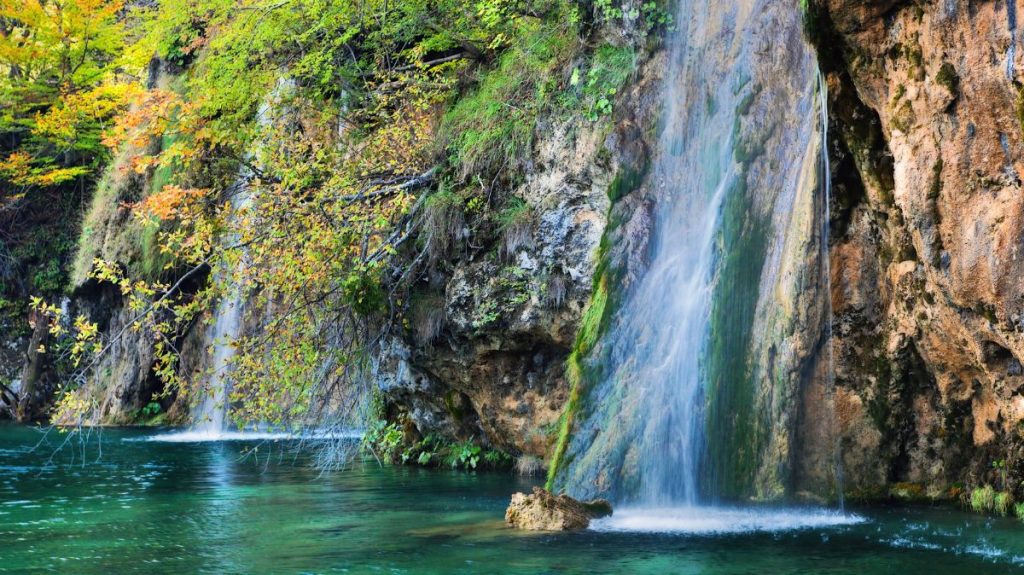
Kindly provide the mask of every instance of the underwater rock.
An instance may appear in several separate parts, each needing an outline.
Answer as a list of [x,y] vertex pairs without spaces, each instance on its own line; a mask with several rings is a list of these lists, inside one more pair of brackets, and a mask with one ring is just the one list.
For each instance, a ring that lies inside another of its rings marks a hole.
[[586,529],[592,519],[608,516],[612,514],[611,504],[607,500],[597,499],[586,502],[582,502],[563,494],[557,496],[546,490],[535,486],[532,494],[516,493],[512,496],[510,504],[506,511],[505,520],[509,526],[524,530],[555,531]]

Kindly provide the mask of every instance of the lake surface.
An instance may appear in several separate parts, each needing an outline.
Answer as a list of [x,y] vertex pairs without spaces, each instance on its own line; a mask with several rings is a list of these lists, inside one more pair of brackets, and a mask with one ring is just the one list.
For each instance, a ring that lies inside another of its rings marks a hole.
[[318,473],[283,440],[200,442],[146,442],[157,430],[104,430],[84,445],[75,439],[57,451],[66,436],[10,425],[0,427],[0,573],[122,574],[127,573],[475,573],[928,574],[1024,573],[1024,523],[1012,519],[980,517],[948,509],[855,510],[843,516],[822,509],[772,513],[735,511],[700,514],[627,510],[587,532],[550,534],[523,533],[506,529],[501,519],[510,494],[543,481],[500,474],[382,466],[370,461],[343,471]]

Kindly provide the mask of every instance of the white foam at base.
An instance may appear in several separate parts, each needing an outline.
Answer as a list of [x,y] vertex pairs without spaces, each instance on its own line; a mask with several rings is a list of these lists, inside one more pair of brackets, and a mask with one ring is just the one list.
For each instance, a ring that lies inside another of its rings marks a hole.
[[178,443],[216,442],[237,441],[255,441],[301,439],[323,440],[336,439],[360,439],[363,435],[361,431],[334,431],[302,433],[248,431],[218,431],[196,430],[185,430],[183,431],[161,434],[140,438],[131,438],[127,440],[140,441]]
[[706,507],[660,509],[628,508],[615,511],[612,516],[596,520],[590,525],[592,530],[604,532],[639,532],[696,535],[714,535],[765,532],[776,532],[851,525],[862,523],[867,520],[858,515],[823,509],[749,509]]

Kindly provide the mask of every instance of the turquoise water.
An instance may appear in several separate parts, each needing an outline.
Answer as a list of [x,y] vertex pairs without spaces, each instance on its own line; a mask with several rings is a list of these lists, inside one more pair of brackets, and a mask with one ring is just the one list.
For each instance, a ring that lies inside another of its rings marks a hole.
[[503,475],[358,464],[347,470],[320,474],[287,448],[287,442],[244,442],[164,443],[143,441],[153,430],[105,430],[85,445],[73,441],[55,453],[64,437],[23,427],[0,426],[0,573],[147,574],[178,573],[504,573],[923,574],[1024,573],[1024,525],[1015,520],[979,517],[945,509],[858,510],[859,524],[787,530],[788,519],[760,525],[769,531],[722,533],[713,527],[699,535],[637,532],[630,529],[674,526],[624,512],[611,531],[552,534],[521,533],[504,528],[501,519],[510,494],[541,481]]

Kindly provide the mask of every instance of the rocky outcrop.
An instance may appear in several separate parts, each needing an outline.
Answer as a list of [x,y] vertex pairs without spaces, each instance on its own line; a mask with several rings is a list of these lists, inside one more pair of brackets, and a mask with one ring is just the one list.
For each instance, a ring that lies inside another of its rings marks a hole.
[[1010,490],[1024,477],[1024,407],[1022,358],[1024,353],[1024,260],[1019,252],[1024,228],[1022,109],[1016,2],[923,2],[828,0],[812,4],[807,27],[817,42],[829,86],[834,188],[831,257],[837,416],[848,493],[870,496],[886,495],[891,484],[912,482],[932,496],[943,496],[960,484],[998,483],[997,465],[1005,465]]
[[548,491],[538,487],[534,487],[532,494],[514,493],[505,515],[506,524],[517,529],[536,531],[560,531],[586,529],[592,519],[608,516],[612,514],[612,508],[609,502],[603,499],[581,502],[565,495],[554,495]]
[[564,372],[591,289],[616,185],[633,166],[643,165],[646,156],[645,135],[640,126],[652,123],[662,58],[656,58],[641,66],[622,98],[613,121],[590,121],[578,116],[546,117],[538,128],[531,170],[510,193],[521,203],[521,225],[503,230],[497,251],[471,247],[489,242],[486,237],[470,237],[468,226],[463,233],[468,248],[452,258],[450,272],[413,292],[411,336],[387,343],[377,364],[378,385],[390,403],[407,417],[421,436],[433,433],[460,440],[473,438],[515,455],[545,460],[550,454],[569,389]]

